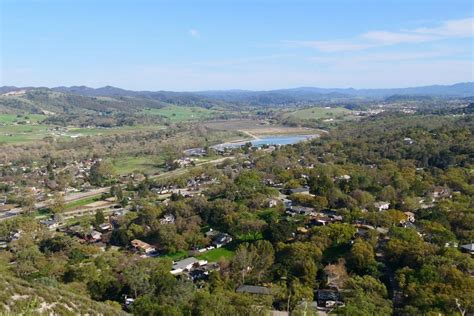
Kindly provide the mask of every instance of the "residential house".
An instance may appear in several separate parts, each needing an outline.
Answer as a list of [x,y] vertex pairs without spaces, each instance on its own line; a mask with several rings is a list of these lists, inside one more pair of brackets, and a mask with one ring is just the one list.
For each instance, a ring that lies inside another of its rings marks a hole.
[[233,241],[232,237],[229,234],[225,233],[218,233],[213,239],[212,244],[217,248],[219,248]]
[[90,241],[93,242],[97,242],[101,240],[102,238],[102,233],[99,232],[95,230],[92,230],[88,235]]
[[185,150],[184,151],[183,153],[187,156],[201,157],[205,155],[206,155],[207,151],[203,148],[193,148]]
[[404,212],[405,215],[407,219],[406,220],[413,223],[414,221],[415,223],[415,214],[411,212],[407,211],[408,212]]
[[275,199],[269,199],[268,203],[268,207],[270,207],[270,208],[278,206],[279,200]]
[[379,201],[374,203],[374,207],[379,211],[388,210],[390,206],[390,203],[388,202],[383,201]]
[[135,239],[131,241],[131,244],[135,249],[148,255],[152,254],[156,252],[156,248],[149,244],[140,240],[136,239]]
[[369,231],[373,230],[376,228],[370,225],[364,224],[359,224],[361,223],[353,225],[355,226],[357,230],[356,235],[360,237],[364,237],[368,235]]
[[334,222],[334,220],[328,217],[324,217],[318,216],[319,217],[312,218],[310,222],[310,225],[313,226],[325,226],[329,224],[330,223]]
[[128,308],[134,303],[135,299],[127,296],[125,296],[125,298],[124,303],[126,308]]
[[283,202],[285,209],[291,209],[292,207],[292,203],[293,203],[290,199],[284,198],[282,198],[281,201]]
[[451,198],[451,193],[449,189],[444,187],[435,187],[433,191],[433,198],[437,199],[442,198]]
[[23,232],[22,230],[14,230],[9,233],[9,237],[10,241],[12,241],[20,239],[21,236]]
[[462,252],[468,253],[472,256],[474,256],[474,243],[470,243],[470,244],[461,245],[460,247]]
[[300,215],[308,216],[316,214],[315,213],[315,209],[310,207],[298,206],[293,206],[289,209],[285,212],[291,216]]
[[170,214],[165,214],[163,218],[161,219],[160,220],[160,224],[166,225],[167,224],[174,224],[175,220],[175,219],[174,215]]
[[183,158],[177,159],[173,161],[173,164],[177,165],[182,168],[190,165],[194,162],[193,161],[191,158],[185,157]]
[[309,189],[308,187],[299,187],[301,188],[288,189],[288,194],[310,194]]
[[378,233],[382,235],[387,235],[389,233],[389,229],[384,227],[377,227],[376,229],[377,233]]
[[100,224],[98,227],[101,232],[105,232],[110,230],[112,229],[112,225],[109,223],[102,223],[104,224]]
[[345,269],[344,262],[343,264],[341,261],[337,264],[330,264],[326,266],[323,270],[324,272],[323,277],[324,277],[328,287],[331,289],[336,290],[343,289],[344,285],[348,278],[348,275]]
[[173,263],[172,267],[171,274],[175,275],[179,274],[193,270],[193,268],[202,266],[207,264],[208,262],[205,260],[199,260],[193,257],[190,257]]
[[46,226],[49,230],[53,231],[57,229],[59,226],[59,222],[53,219],[50,219],[46,220],[42,220],[40,223]]
[[326,209],[321,211],[322,214],[330,218],[334,221],[342,221],[343,219],[344,218],[340,215],[338,215],[338,212],[334,210],[328,209]]
[[318,290],[316,293],[316,298],[317,304],[319,307],[328,308],[332,308],[338,306],[343,305],[342,297],[341,297],[340,293],[336,290],[322,289],[324,290]]
[[345,175],[339,176],[338,176],[334,179],[341,181],[349,181],[351,178],[351,176],[346,174]]
[[216,271],[220,270],[220,266],[216,263],[209,263],[196,268],[189,272],[189,276],[192,281],[207,280],[211,271]]

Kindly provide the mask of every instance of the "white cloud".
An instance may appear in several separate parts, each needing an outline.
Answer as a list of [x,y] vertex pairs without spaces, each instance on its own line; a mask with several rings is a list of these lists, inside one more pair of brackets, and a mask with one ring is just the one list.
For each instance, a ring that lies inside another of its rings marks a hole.
[[420,34],[431,34],[436,35],[442,37],[470,37],[474,36],[474,17],[469,18],[456,20],[445,21],[440,27],[430,28],[418,28],[413,31]]
[[364,34],[360,37],[374,43],[372,44],[377,46],[382,45],[392,45],[402,43],[416,43],[430,41],[438,39],[436,36],[425,34],[408,33],[404,33],[384,31],[372,31]]
[[340,65],[344,66],[359,63],[363,63],[367,62],[374,63],[399,62],[408,61],[413,61],[417,60],[422,61],[444,58],[452,58],[453,55],[463,54],[463,51],[450,49],[438,49],[436,50],[412,52],[399,52],[367,53],[353,53],[349,56],[340,57],[330,56],[316,56],[308,58],[309,61],[315,64],[329,64],[333,66]]
[[409,30],[393,31],[377,30],[364,33],[359,35],[352,39],[329,41],[282,41],[285,43],[295,46],[312,48],[324,52],[358,51],[376,47],[386,46],[399,44],[412,43],[420,43],[447,39],[456,38],[468,38],[474,36],[474,17],[464,19],[444,21],[437,27],[426,27]]
[[200,35],[199,31],[196,29],[192,29],[194,28],[188,30],[189,35],[195,38],[198,38]]

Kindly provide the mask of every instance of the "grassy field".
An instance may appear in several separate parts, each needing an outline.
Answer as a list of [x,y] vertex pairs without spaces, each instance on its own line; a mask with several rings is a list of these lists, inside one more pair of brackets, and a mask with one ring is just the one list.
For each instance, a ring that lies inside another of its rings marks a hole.
[[219,112],[199,107],[172,106],[170,106],[159,109],[148,109],[144,112],[151,115],[157,115],[162,116],[168,119],[172,122],[194,121],[203,120],[209,119],[218,114]]
[[[55,126],[40,124],[31,124],[17,125],[12,123],[16,115],[0,115],[0,144],[7,144],[26,143],[44,139],[45,137],[54,135],[51,129]],[[164,127],[157,125],[143,126],[140,125],[136,126],[126,126],[111,128],[69,128],[67,132],[63,132],[60,137],[64,139],[71,139],[76,137],[89,136],[97,136],[101,135],[105,136],[109,135],[131,133],[141,131],[152,131],[161,129]],[[40,116],[36,115],[35,119],[40,121]],[[33,118],[30,122],[34,122]]]
[[65,207],[65,210],[72,210],[72,209],[86,205],[100,200],[101,194],[74,201],[67,203]]
[[47,116],[38,114],[19,115],[11,114],[0,114],[0,124],[3,124],[10,125],[16,122],[27,121],[34,123],[44,120]]
[[244,120],[222,120],[209,122],[205,122],[205,126],[213,130],[241,132],[241,137],[243,138],[252,139],[251,135],[259,137],[282,135],[304,135],[317,134],[321,131],[304,127],[292,127],[280,125],[276,125],[254,120],[242,119]]
[[147,125],[149,126],[141,125],[136,125],[132,126],[124,126],[108,128],[69,128],[65,136],[87,136],[110,135],[117,134],[134,132],[141,131],[152,131],[156,130],[163,129],[163,126],[157,125]]
[[333,108],[329,108],[313,107],[311,108],[303,109],[288,113],[287,116],[289,116],[304,120],[311,119],[327,119],[341,117],[345,116],[350,115],[351,111],[347,109],[339,107]]
[[0,144],[5,143],[9,144],[30,142],[42,139],[49,134],[48,131],[48,126],[44,125],[6,125],[4,126],[0,126]]
[[168,254],[161,256],[164,258],[168,258],[174,261],[178,261],[187,257],[188,257],[188,252],[186,251],[179,251],[177,252],[172,254]]
[[138,157],[130,156],[124,156],[126,157],[115,158],[110,161],[118,174],[123,175],[129,174],[135,171],[139,171],[144,173],[153,174],[163,170],[162,165],[164,161],[158,156],[142,156]]
[[234,251],[221,247],[223,248],[219,248],[213,249],[207,252],[200,255],[196,256],[196,258],[209,261],[210,262],[215,262],[219,261],[219,259],[223,257],[224,258],[229,259],[234,255]]

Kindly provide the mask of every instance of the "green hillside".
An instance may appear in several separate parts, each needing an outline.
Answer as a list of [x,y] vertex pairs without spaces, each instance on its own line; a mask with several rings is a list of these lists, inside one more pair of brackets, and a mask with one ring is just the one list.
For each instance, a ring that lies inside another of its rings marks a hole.
[[219,112],[199,107],[177,106],[173,105],[158,109],[149,109],[145,110],[145,113],[155,115],[162,116],[168,119],[173,122],[190,121],[202,120],[209,119],[219,114]]
[[15,94],[6,94],[0,95],[0,113],[9,114],[15,114],[34,113],[41,114],[82,113],[111,112],[115,111],[126,112],[130,112],[147,107],[152,108],[157,108],[169,105],[168,103],[154,100],[130,97],[106,97],[84,96],[53,91],[48,89],[36,89],[25,91]]
[[347,116],[352,112],[347,109],[339,107],[333,108],[312,107],[312,108],[303,109],[288,113],[288,116],[294,117],[300,119],[306,120],[307,119],[327,119]]

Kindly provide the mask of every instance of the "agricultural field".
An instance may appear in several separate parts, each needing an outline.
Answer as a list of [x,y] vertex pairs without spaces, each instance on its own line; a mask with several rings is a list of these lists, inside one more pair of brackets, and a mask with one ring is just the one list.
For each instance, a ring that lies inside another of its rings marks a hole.
[[131,126],[125,126],[106,128],[68,128],[67,132],[65,132],[64,136],[74,137],[87,136],[105,136],[110,135],[127,133],[141,131],[152,131],[156,130],[163,129],[163,126],[157,125],[135,125]]
[[136,126],[125,126],[110,128],[69,128],[63,131],[55,131],[53,130],[55,126],[38,123],[33,123],[41,120],[41,115],[35,116],[27,116],[31,117],[30,124],[15,124],[16,115],[0,115],[0,144],[19,144],[32,142],[40,140],[50,136],[59,137],[64,139],[68,139],[86,136],[105,136],[109,135],[131,133],[141,131],[152,131],[162,129],[164,126],[156,125],[144,126],[140,125]]
[[303,120],[308,120],[312,119],[316,120],[321,119],[343,119],[349,117],[353,111],[343,108],[339,107],[331,108],[313,107],[305,109],[298,110],[285,114],[286,117],[291,117]]
[[0,114],[0,125],[11,125],[15,123],[28,121],[31,123],[36,123],[43,120],[47,117],[46,115],[36,114],[21,115],[9,114]]
[[162,157],[156,156],[141,156],[139,157],[129,156],[122,157],[116,158],[110,160],[115,170],[118,174],[123,175],[129,174],[135,171],[139,171],[143,173],[150,174],[154,174],[162,170],[163,161]]
[[0,114],[0,143],[20,143],[42,139],[47,133],[48,126],[42,125],[38,123],[47,117],[44,115],[32,114],[26,115]]
[[147,114],[161,116],[169,119],[171,122],[196,121],[209,119],[221,113],[219,111],[211,110],[200,107],[194,107],[178,106],[172,105],[174,106],[169,106],[159,109],[147,109],[143,111]]
[[223,121],[206,122],[205,126],[213,130],[230,131],[237,131],[241,132],[241,136],[246,139],[251,139],[255,137],[266,136],[300,135],[306,135],[317,134],[321,132],[320,130],[303,127],[293,127],[271,124],[265,121],[249,120],[227,120]]
[[6,144],[25,143],[40,140],[49,135],[48,131],[49,127],[45,125],[5,125],[0,127],[0,144]]

